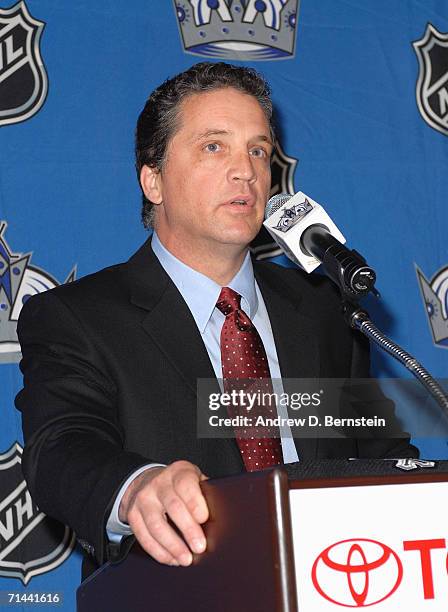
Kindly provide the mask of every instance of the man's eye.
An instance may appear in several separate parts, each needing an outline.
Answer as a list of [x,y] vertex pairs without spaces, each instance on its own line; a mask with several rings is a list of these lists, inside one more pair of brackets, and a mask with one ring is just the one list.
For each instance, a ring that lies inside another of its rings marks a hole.
[[206,145],[205,146],[205,150],[209,152],[214,153],[220,150],[220,145],[217,143],[210,143]]
[[262,158],[267,157],[267,152],[264,148],[260,147],[256,147],[250,150],[250,155],[256,157],[258,157]]

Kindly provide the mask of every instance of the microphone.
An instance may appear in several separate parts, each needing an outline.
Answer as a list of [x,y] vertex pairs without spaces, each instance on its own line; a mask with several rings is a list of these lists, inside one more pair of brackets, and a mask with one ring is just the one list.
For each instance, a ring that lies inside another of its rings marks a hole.
[[271,197],[266,206],[264,226],[290,259],[309,273],[313,271],[322,263],[327,274],[339,287],[345,298],[356,300],[372,291],[373,295],[380,296],[374,286],[376,275],[374,271],[357,251],[349,249],[343,245],[346,241],[343,235],[325,211],[323,207],[302,192],[293,195],[281,193]]
[[345,239],[341,233],[321,206],[303,193],[299,192],[294,195],[286,194],[279,194],[272,197],[266,206],[264,226],[289,258],[309,273],[322,263],[328,276],[337,284],[342,294],[344,318],[351,327],[358,330],[406,367],[423,385],[448,415],[448,398],[445,391],[424,367],[415,358],[386,336],[371,322],[368,313],[360,308],[357,302],[359,298],[371,291],[376,297],[380,296],[374,286],[376,275],[360,254],[343,246]]

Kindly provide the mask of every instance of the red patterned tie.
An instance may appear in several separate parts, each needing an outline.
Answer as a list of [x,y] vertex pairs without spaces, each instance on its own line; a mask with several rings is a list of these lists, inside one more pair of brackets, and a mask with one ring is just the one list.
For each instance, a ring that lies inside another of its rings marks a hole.
[[[273,390],[268,361],[262,341],[254,325],[244,311],[240,309],[241,296],[231,288],[223,287],[217,302],[217,308],[226,316],[221,333],[221,357],[225,392],[230,393],[234,390],[255,393],[255,397],[260,397],[264,393],[272,394]],[[252,426],[235,428],[236,439],[247,471],[255,471],[280,464],[282,460],[281,440],[278,427],[268,426],[255,428],[254,424],[258,416],[277,418],[276,404],[265,406],[266,402],[256,402],[249,414],[244,408],[244,413],[252,418]],[[241,406],[229,406],[229,413],[231,417],[242,414]]]

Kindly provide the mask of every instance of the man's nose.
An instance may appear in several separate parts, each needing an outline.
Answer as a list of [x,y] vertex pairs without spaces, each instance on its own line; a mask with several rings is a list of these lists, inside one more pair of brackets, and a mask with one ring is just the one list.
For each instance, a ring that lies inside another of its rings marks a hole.
[[232,181],[239,180],[250,182],[254,182],[257,178],[254,161],[247,151],[239,151],[232,154],[231,163],[229,169],[229,177]]

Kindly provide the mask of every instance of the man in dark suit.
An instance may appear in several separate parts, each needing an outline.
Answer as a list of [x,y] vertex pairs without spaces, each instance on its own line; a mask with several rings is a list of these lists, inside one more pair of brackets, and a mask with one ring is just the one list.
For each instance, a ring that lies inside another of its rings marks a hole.
[[[221,378],[220,330],[226,317],[216,306],[222,287],[229,287],[241,297],[241,310],[248,313],[262,341],[272,377],[368,377],[368,346],[342,321],[335,292],[326,280],[269,264],[252,265],[247,248],[260,229],[270,186],[270,159],[274,145],[268,85],[253,71],[224,64],[199,64],[159,87],[149,98],[137,125],[137,168],[144,197],[143,221],[154,226],[155,233],[129,261],[33,298],[24,306],[18,328],[23,354],[24,387],[15,403],[22,412],[26,445],[22,464],[32,496],[42,510],[72,527],[99,564],[107,558],[107,541],[132,531],[146,551],[163,564],[190,565],[193,553],[205,551],[206,543],[201,526],[209,515],[200,487],[201,479],[239,473],[246,468],[235,440],[198,438],[196,385],[199,378]],[[295,446],[282,431],[280,444],[284,462],[310,458],[411,456],[416,454],[406,438],[386,440],[299,440]],[[170,527],[167,516],[177,525],[185,541]]]

